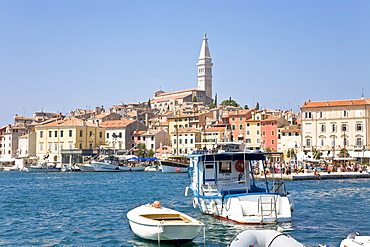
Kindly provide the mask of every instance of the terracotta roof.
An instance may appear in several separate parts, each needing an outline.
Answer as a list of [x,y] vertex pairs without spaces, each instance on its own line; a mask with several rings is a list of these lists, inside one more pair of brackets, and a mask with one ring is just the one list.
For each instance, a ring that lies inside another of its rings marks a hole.
[[[151,102],[151,103],[155,103],[164,102],[171,100],[181,99],[189,96],[193,94],[190,92],[186,94],[184,94],[173,96],[169,95],[166,97],[157,99],[153,99]],[[160,95],[156,97],[165,96],[167,95],[162,94]]]
[[225,127],[209,127],[211,128],[207,128],[206,127],[205,132],[223,132],[225,131]]
[[113,120],[111,121],[105,121],[100,124],[100,127],[109,128],[107,127],[112,128],[116,128],[125,127],[130,124],[134,122],[135,121],[137,120]]
[[156,96],[157,97],[165,96],[170,95],[181,93],[196,91],[203,91],[205,90],[200,90],[196,88],[191,88],[193,89],[189,89],[174,91],[172,92],[162,93]]
[[[199,133],[200,131],[194,128],[193,128],[187,127],[189,128],[180,128],[178,129],[178,133]],[[175,129],[172,133],[172,134],[176,134],[177,132]]]
[[369,105],[370,103],[370,99],[356,99],[354,100],[347,100],[329,101],[325,101],[313,102],[309,101],[305,102],[303,106],[300,108],[312,108],[319,107],[338,106],[342,106],[361,105]]
[[85,126],[90,127],[96,127],[96,125],[92,123],[76,118],[70,117],[66,118],[65,119],[56,121],[41,125],[36,126],[37,128],[52,127],[56,127],[61,126],[65,127],[70,126],[77,127],[81,127]]

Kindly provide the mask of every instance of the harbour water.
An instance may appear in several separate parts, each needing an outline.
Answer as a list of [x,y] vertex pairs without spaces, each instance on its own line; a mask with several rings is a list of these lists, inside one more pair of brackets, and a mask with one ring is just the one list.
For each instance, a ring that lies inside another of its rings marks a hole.
[[[193,241],[182,246],[210,246],[226,246],[235,234],[246,229],[276,229],[276,225],[256,226],[247,226],[219,220],[210,216],[204,215],[192,207],[192,197],[184,197],[184,191],[189,182],[187,174],[181,173],[140,172],[104,173],[93,172],[89,173],[78,172],[72,173],[50,173],[0,172],[0,246],[159,246],[156,242],[145,241],[135,236],[130,229],[126,214],[132,208],[158,200],[164,205],[191,215],[206,224],[206,239],[200,236]],[[339,246],[341,240],[352,232],[357,231],[364,235],[370,235],[370,222],[367,218],[370,214],[370,179],[341,179],[332,180],[286,181],[288,190],[292,193],[295,204],[292,223],[280,224],[284,231],[298,241],[312,247],[322,243],[328,246]]]

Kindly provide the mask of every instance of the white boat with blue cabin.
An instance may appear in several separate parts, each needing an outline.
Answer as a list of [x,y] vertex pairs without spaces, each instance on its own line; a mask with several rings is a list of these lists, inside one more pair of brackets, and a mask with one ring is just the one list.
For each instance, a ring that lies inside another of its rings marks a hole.
[[194,155],[191,160],[190,177],[191,181],[190,188],[193,193],[193,204],[195,208],[199,208],[203,213],[217,217],[224,220],[229,220],[241,224],[273,224],[291,221],[292,203],[285,188],[284,182],[274,182],[271,186],[266,178],[256,180],[252,170],[257,167],[265,167],[266,154],[259,151],[244,151],[242,152],[233,152],[211,153],[199,155]]

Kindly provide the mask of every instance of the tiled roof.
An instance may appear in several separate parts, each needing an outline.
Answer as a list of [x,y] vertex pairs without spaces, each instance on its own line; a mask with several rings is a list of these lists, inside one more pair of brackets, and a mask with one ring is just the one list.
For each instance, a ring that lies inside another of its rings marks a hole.
[[162,94],[156,97],[164,96],[168,96],[166,97],[155,99],[152,100],[151,103],[155,103],[166,102],[170,100],[173,100],[182,99],[191,95],[193,94],[190,92],[188,93],[179,95],[173,96],[175,95],[166,95]]
[[206,127],[205,132],[223,132],[225,131],[225,127],[209,127],[211,128],[207,128]]
[[356,99],[354,100],[347,100],[329,101],[323,101],[313,102],[309,101],[304,103],[304,105],[300,108],[312,108],[319,107],[338,106],[342,106],[361,105],[369,105],[370,103],[370,99]]
[[56,121],[41,125],[35,126],[38,128],[56,127],[61,126],[65,127],[70,126],[77,127],[81,127],[85,126],[90,127],[96,127],[96,125],[92,123],[76,118],[70,117],[66,118],[65,119]]
[[181,93],[196,91],[203,91],[205,90],[200,90],[196,88],[191,88],[193,89],[188,89],[175,91],[164,93],[162,93],[156,96],[157,97],[165,96],[170,95]]
[[114,120],[110,121],[105,121],[100,124],[100,127],[111,128],[116,128],[125,127],[130,124],[134,122],[136,120]]
[[193,128],[187,127],[189,128],[178,128],[178,131],[174,130],[172,133],[172,134],[176,134],[177,132],[182,134],[183,133],[199,133],[200,131],[194,128]]

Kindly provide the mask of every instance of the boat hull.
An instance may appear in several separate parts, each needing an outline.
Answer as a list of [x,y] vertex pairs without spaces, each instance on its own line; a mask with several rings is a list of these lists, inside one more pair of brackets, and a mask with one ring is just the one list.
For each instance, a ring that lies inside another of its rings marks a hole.
[[133,231],[135,235],[147,240],[173,242],[177,242],[177,243],[190,241],[197,237],[204,227],[204,224],[187,215],[174,210],[162,207],[160,208],[155,208],[148,204],[139,207],[132,210],[127,213],[131,230]]
[[248,224],[252,225],[263,224],[274,224],[284,222],[291,222],[291,213],[289,204],[289,200],[286,196],[282,196],[277,194],[265,193],[258,193],[254,194],[244,194],[220,197],[220,196],[195,197],[193,204],[195,208],[199,208],[202,213],[214,216],[223,220],[228,220],[240,224]]
[[95,172],[95,170],[93,166],[89,164],[86,164],[82,165],[78,165],[78,166],[82,172]]
[[47,167],[48,168],[44,167],[27,167],[27,171],[30,172],[61,172],[61,168]]
[[160,161],[162,172],[169,173],[184,173],[188,172],[188,169],[189,165],[187,164],[180,163],[168,161]]
[[107,163],[99,162],[92,162],[93,167],[96,172],[120,172],[139,171],[144,171],[145,167],[136,167],[120,166],[112,165]]

